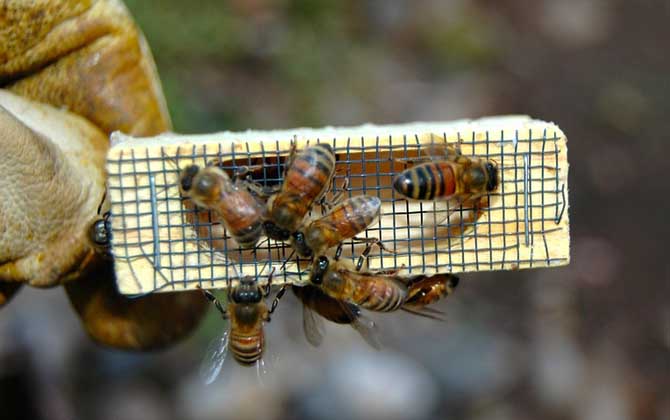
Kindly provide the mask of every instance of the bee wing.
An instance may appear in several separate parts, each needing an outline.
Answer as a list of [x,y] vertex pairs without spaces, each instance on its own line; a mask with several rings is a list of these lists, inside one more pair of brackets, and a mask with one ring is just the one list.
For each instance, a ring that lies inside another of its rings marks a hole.
[[402,310],[411,314],[439,321],[445,322],[446,318],[445,313],[441,311],[433,308],[425,307],[418,307],[406,306],[399,308]]
[[440,139],[440,140],[430,144],[425,144],[421,146],[421,155],[431,160],[439,160],[456,161],[461,154],[460,150],[458,148],[451,144],[444,143],[444,141]]
[[324,329],[324,324],[322,318],[318,317],[307,305],[303,305],[303,329],[307,340],[313,347],[319,347],[323,341]]
[[263,358],[260,359],[255,362],[256,369],[256,373],[259,384],[263,387],[267,386],[266,385],[263,379],[267,377],[269,373],[269,369],[268,366]]
[[377,350],[381,350],[381,344],[379,338],[379,331],[375,323],[370,319],[364,316],[361,316],[354,321],[351,325],[373,349]]
[[381,346],[379,338],[379,331],[374,321],[361,314],[360,308],[352,304],[345,302],[339,302],[343,310],[349,315],[352,320],[351,325],[362,337],[366,342],[369,345],[376,350],[380,350]]
[[206,384],[211,384],[218,376],[223,366],[228,350],[228,338],[230,330],[229,329],[225,329],[222,335],[212,340],[208,346],[200,370],[200,376],[205,383]]
[[460,249],[464,239],[473,232],[475,228],[475,224],[484,213],[489,206],[488,197],[473,197],[462,200],[454,198],[444,201],[438,201],[431,203],[421,203],[426,214],[421,215],[424,229],[424,235],[428,235],[444,237],[445,236],[450,238],[449,249]]

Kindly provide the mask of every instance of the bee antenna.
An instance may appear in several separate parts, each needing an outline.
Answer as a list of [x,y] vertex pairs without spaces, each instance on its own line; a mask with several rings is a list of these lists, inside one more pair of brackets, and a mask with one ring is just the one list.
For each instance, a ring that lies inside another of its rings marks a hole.
[[268,242],[269,242],[270,239],[266,237],[265,239],[256,244],[256,245],[253,250],[254,253],[263,245]]
[[105,185],[103,195],[101,200],[97,208],[97,215],[99,215],[101,214],[101,210],[106,198],[107,194],[107,187],[105,183]]

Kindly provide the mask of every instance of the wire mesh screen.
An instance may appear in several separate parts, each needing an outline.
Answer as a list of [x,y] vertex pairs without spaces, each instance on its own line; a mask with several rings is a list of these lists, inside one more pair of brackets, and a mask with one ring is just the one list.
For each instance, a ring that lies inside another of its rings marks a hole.
[[[379,238],[384,247],[373,247],[366,264],[366,270],[398,270],[400,274],[428,274],[452,272],[517,269],[566,265],[569,260],[569,228],[567,214],[567,153],[565,136],[556,125],[521,117],[507,117],[448,123],[432,123],[391,126],[368,126],[347,129],[293,130],[270,132],[225,133],[202,136],[161,136],[150,139],[133,139],[116,134],[117,145],[110,150],[108,163],[113,251],[119,287],[122,293],[131,294],[204,288],[225,288],[244,275],[256,276],[262,283],[274,268],[273,282],[305,283],[308,279],[309,261],[296,259],[289,243],[262,238],[254,249],[241,249],[228,234],[216,214],[199,208],[179,192],[178,183],[181,170],[189,164],[216,165],[231,175],[243,170],[258,184],[271,188],[280,185],[292,142],[300,150],[310,144],[327,142],[332,146],[337,158],[336,169],[326,201],[339,193],[349,197],[365,194],[380,197],[382,204],[381,217],[358,237]],[[458,145],[463,155],[483,157],[494,162],[499,169],[499,184],[496,190],[483,197],[461,203],[455,200],[413,201],[405,198],[392,188],[394,176],[418,162],[434,159],[430,152],[435,145]],[[366,245],[361,240],[344,241],[342,258],[357,259]],[[306,220],[322,216],[321,208],[316,204]]]

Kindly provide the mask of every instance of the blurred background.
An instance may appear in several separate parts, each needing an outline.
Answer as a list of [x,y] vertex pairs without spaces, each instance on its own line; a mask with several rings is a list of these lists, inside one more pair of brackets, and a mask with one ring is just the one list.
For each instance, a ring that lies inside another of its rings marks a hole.
[[197,374],[207,343],[225,327],[213,310],[195,335],[167,352],[142,355],[101,349],[85,336],[61,288],[23,291],[0,315],[0,387],[10,394],[0,396],[1,418],[60,419],[243,419],[247,418],[510,419],[670,419],[670,264],[665,247],[669,235],[667,185],[670,121],[670,2],[661,0],[461,1],[340,0],[336,2],[299,0],[163,1],[126,1],[153,50],[176,130],[185,133],[312,126],[440,120],[514,113],[556,122],[569,137],[572,264],[560,269],[463,275],[457,293],[438,307],[448,313],[446,324],[402,314],[374,317],[383,333],[384,351],[374,353],[349,327],[331,327],[321,348],[310,348],[303,337],[300,305],[291,294],[285,298],[267,329],[270,374],[259,379],[254,369],[241,369],[229,359],[218,382],[205,388]]

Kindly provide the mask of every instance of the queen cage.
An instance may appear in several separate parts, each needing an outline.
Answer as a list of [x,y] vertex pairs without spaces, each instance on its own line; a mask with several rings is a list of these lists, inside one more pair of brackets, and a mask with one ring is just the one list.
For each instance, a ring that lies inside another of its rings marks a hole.
[[[444,123],[417,123],[401,125],[234,133],[230,132],[207,135],[168,135],[138,139],[115,133],[107,162],[108,186],[111,202],[112,247],[119,290],[126,294],[228,287],[241,276],[255,276],[263,283],[274,266],[274,283],[305,283],[308,279],[309,261],[293,257],[290,244],[262,238],[254,249],[241,249],[226,233],[218,218],[208,211],[197,208],[180,194],[178,186],[180,171],[188,165],[218,165],[231,176],[242,175],[267,192],[280,185],[292,142],[299,150],[309,144],[328,142],[337,156],[336,171],[327,200],[342,190],[344,198],[364,194],[379,197],[382,203],[381,218],[358,237],[379,239],[389,253],[377,246],[371,250],[365,270],[398,270],[400,274],[415,275],[436,273],[518,269],[566,265],[569,261],[569,234],[567,182],[568,167],[566,137],[556,125],[523,117],[497,117]],[[500,178],[497,190],[478,200],[460,205],[456,200],[410,201],[401,196],[392,187],[394,177],[415,162],[431,158],[426,151],[445,143],[457,145],[464,155],[483,157],[497,164]],[[366,246],[363,241],[344,241],[342,258],[356,259]],[[316,204],[308,218],[320,217],[323,209]]]

